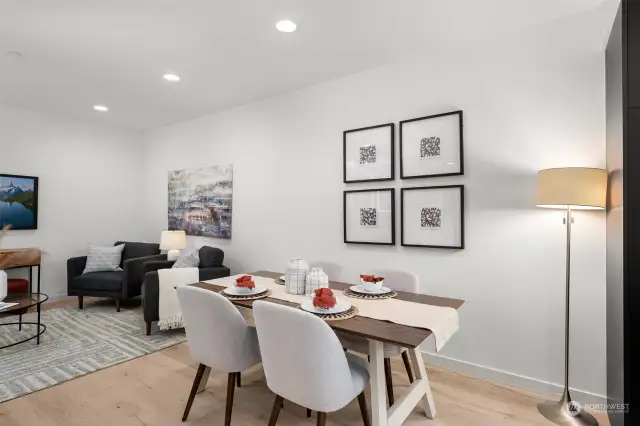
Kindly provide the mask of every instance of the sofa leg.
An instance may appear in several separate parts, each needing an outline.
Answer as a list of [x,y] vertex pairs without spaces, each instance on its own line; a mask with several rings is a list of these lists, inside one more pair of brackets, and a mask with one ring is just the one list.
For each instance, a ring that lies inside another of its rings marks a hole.
[[83,296],[78,296],[78,306],[81,311],[83,308]]
[[151,333],[151,323],[152,322],[148,321],[146,323],[146,334],[148,337]]
[[118,297],[116,300],[116,308],[117,312],[120,312],[120,300]]

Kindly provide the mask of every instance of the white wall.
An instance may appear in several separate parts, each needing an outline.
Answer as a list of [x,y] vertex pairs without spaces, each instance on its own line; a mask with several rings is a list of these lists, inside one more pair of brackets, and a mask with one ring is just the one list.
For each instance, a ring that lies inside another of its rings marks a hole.
[[[420,273],[423,292],[467,300],[461,311],[461,329],[434,362],[543,391],[558,391],[552,384],[563,381],[564,231],[561,213],[533,207],[536,170],[559,166],[604,166],[604,54],[583,57],[524,55],[485,52],[407,60],[154,131],[146,135],[146,211],[147,239],[155,238],[167,225],[167,170],[230,163],[234,164],[233,240],[192,240],[192,245],[213,244],[225,249],[227,265],[236,273],[260,269],[281,270],[292,256],[340,263],[346,268],[344,280],[355,281],[356,274],[375,266],[405,268]],[[454,184],[466,184],[466,249],[462,251],[393,247],[377,247],[342,244],[342,191],[346,189]],[[464,110],[465,176],[344,186],[342,182],[342,131],[459,109]],[[603,213],[577,214],[574,231],[573,270],[572,386],[586,392],[605,395],[605,223]]]
[[[38,230],[14,230],[0,241],[0,247],[39,247],[44,251],[42,271],[42,291],[54,297],[66,294],[66,260],[71,257],[86,254],[87,243],[111,244],[118,239],[135,239],[141,235],[142,202],[141,173],[142,152],[139,133],[93,125],[0,105],[0,173],[39,176],[39,195]],[[10,271],[10,276],[26,276],[26,270]]]

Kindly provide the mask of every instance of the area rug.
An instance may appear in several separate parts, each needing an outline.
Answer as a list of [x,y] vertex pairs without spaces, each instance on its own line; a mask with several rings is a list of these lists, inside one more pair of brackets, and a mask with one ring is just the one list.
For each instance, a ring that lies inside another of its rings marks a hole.
[[[40,346],[33,340],[0,351],[0,403],[127,361],[187,341],[183,330],[161,331],[154,327],[151,336],[145,336],[145,324],[141,312],[123,310],[117,313],[112,305],[105,306],[93,305],[83,311],[73,307],[46,310],[42,312],[41,322],[47,326],[46,332],[41,336]],[[35,334],[35,326],[24,326],[21,333],[16,326],[0,327],[0,347]],[[36,313],[29,313],[23,317],[23,321],[36,321]],[[0,323],[17,321],[17,317],[4,317]]]

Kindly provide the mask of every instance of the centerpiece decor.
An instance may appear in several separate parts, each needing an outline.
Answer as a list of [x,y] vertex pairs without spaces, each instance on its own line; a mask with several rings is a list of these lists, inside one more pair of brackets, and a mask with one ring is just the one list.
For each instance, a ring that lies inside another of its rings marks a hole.
[[305,286],[306,276],[309,268],[308,263],[303,259],[295,258],[290,260],[286,267],[285,280],[285,291],[290,294],[305,295]]
[[317,289],[329,287],[329,280],[328,275],[324,272],[322,268],[315,267],[317,268],[312,268],[311,272],[307,274],[305,282],[305,294],[310,297],[312,297]]

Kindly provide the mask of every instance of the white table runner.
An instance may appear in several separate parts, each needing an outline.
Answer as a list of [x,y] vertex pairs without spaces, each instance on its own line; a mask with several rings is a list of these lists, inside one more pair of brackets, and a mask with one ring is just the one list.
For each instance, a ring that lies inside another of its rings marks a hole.
[[[436,351],[439,351],[459,328],[459,316],[457,310],[453,308],[429,305],[395,299],[369,300],[350,298],[343,295],[341,291],[334,289],[338,297],[346,300],[358,308],[359,316],[396,323],[403,325],[431,330],[435,338]],[[286,293],[284,285],[276,284],[273,279],[253,275],[255,285],[271,289],[271,293],[269,297],[299,304],[309,299],[305,296]],[[241,274],[233,276],[206,281],[204,282],[226,287],[234,285],[236,278],[246,274]]]

